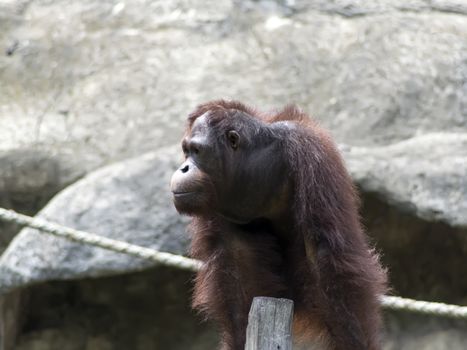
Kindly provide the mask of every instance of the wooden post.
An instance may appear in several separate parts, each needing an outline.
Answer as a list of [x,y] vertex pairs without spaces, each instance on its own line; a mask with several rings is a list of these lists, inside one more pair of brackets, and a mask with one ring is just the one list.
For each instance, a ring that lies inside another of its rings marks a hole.
[[249,314],[248,324],[246,338],[245,350],[292,350],[292,330],[293,308],[293,301],[286,299],[280,299],[268,297],[255,297],[252,304]]

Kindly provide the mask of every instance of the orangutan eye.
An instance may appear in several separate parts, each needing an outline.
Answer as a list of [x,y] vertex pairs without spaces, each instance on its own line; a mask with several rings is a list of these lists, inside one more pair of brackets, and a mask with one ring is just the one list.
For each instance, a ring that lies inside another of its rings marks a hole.
[[238,147],[240,136],[235,130],[229,130],[226,135],[230,145],[234,150],[238,148]]

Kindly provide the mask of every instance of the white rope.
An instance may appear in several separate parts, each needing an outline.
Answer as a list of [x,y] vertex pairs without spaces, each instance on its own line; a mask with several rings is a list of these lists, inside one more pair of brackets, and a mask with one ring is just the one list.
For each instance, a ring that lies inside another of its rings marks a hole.
[[422,301],[405,298],[398,297],[394,296],[383,296],[381,299],[382,306],[389,309],[413,311],[418,313],[436,315],[453,317],[454,318],[467,318],[467,307],[465,306],[452,305],[443,303]]
[[160,251],[131,244],[125,242],[78,230],[67,227],[39,218],[34,218],[8,210],[0,208],[0,219],[18,224],[22,226],[26,226],[80,243],[83,243],[126,254],[153,261],[157,263],[193,271],[197,271],[201,266],[201,262],[188,258],[182,256]]
[[[67,227],[39,218],[35,218],[14,212],[0,207],[0,219],[4,221],[16,223],[22,226],[27,226],[56,236],[61,237],[77,242],[91,245],[153,261],[157,263],[178,268],[196,271],[200,269],[202,265],[200,261],[177,255],[135,245],[83,231],[77,230]],[[383,296],[381,299],[382,306],[389,309],[410,311],[419,313],[458,318],[467,318],[467,307],[434,302],[421,301],[393,296]]]

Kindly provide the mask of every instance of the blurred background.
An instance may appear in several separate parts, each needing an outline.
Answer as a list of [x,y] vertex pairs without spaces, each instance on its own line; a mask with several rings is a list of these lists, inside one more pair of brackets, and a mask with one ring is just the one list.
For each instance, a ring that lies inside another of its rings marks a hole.
[[[263,1],[243,0],[124,0],[0,0],[0,206],[28,214],[41,216],[60,223],[148,247],[181,254],[187,252],[186,221],[174,212],[168,188],[170,176],[182,158],[179,143],[188,113],[198,104],[216,98],[237,99],[266,111],[294,102],[331,131],[340,147],[349,170],[361,192],[363,223],[390,273],[391,294],[423,300],[467,305],[467,54],[467,2],[463,0],[275,0]],[[0,222],[0,350],[216,349],[217,331],[190,310],[191,273],[167,267],[157,267],[146,261],[58,239],[31,230]],[[467,349],[467,321],[385,310],[385,350],[408,349]]]

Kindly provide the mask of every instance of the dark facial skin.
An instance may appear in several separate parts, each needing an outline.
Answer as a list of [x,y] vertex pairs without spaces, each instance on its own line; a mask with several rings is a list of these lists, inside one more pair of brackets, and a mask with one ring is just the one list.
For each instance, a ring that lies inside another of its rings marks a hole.
[[[216,214],[234,223],[244,224],[259,218],[264,218],[273,220],[279,218],[284,209],[289,185],[286,172],[283,166],[280,140],[276,134],[280,131],[278,127],[255,119],[245,113],[237,113],[227,120],[216,124],[207,113],[196,119],[181,143],[186,160],[172,176],[171,187],[175,206],[180,213],[192,215]],[[273,179],[270,174],[275,174]]]

